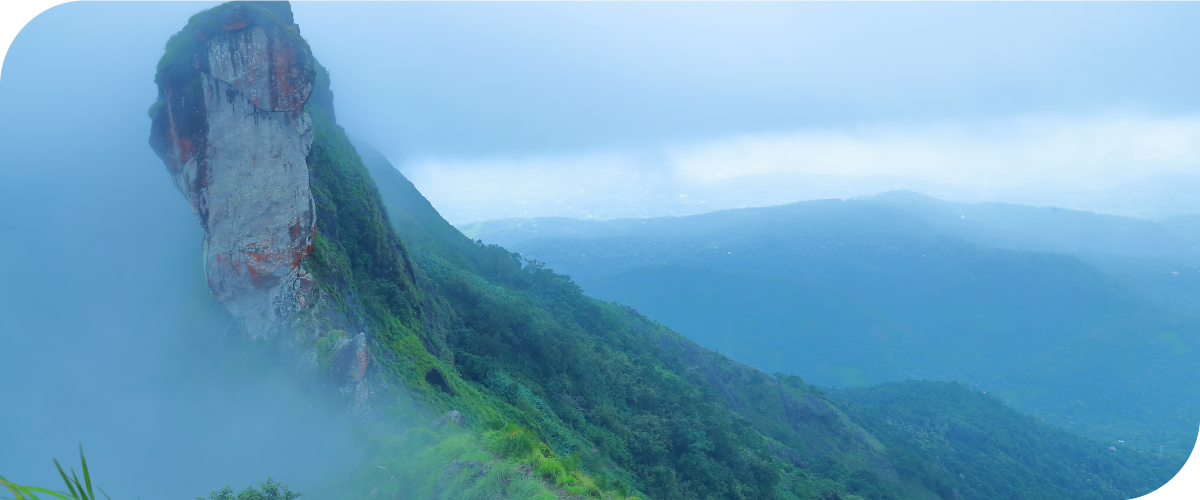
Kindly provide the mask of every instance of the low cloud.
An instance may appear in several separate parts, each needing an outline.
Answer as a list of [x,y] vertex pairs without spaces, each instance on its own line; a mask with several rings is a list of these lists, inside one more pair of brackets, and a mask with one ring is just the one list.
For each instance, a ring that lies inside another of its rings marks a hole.
[[961,184],[985,187],[1009,187],[1030,184],[1054,184],[1074,181],[1112,184],[1159,173],[1200,173],[1200,116],[1171,118],[1113,117],[1089,119],[1030,117],[1007,121],[899,127],[867,127],[857,130],[806,130],[784,133],[753,134],[668,149],[668,156],[677,174],[691,179],[712,180],[739,174],[780,173],[858,177],[891,176],[944,184]]
[[1089,209],[1081,190],[1107,190],[1160,173],[1200,175],[1200,115],[1161,118],[1122,114],[1091,117],[1041,116],[992,121],[866,126],[855,129],[816,129],[749,134],[671,145],[648,151],[606,151],[569,156],[461,161],[429,160],[407,163],[401,169],[452,223],[509,217],[561,216],[606,218],[681,215],[730,208],[761,206],[823,198],[848,198],[904,188],[955,201],[1002,201]]

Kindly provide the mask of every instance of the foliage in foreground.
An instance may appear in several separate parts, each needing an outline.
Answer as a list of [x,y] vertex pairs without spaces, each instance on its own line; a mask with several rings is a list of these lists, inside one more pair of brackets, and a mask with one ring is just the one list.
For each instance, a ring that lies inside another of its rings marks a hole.
[[[69,470],[71,474],[69,478],[57,460],[53,461],[64,483],[67,487],[67,491],[53,491],[45,488],[30,486],[21,486],[9,481],[0,475],[0,486],[4,486],[13,495],[12,499],[22,499],[29,498],[35,500],[40,500],[36,493],[46,494],[65,500],[96,500],[97,498],[94,493],[86,460],[80,444],[81,469],[83,477],[82,483],[72,466]],[[100,491],[105,497],[110,498],[102,489]]]
[[446,500],[523,499],[552,500],[563,497],[620,500],[637,500],[614,491],[605,491],[581,469],[579,456],[559,457],[532,432],[518,425],[496,422],[489,424],[484,432],[449,425],[438,429],[419,427],[398,434],[382,425],[366,431],[362,437],[367,453],[354,471],[315,491],[314,496],[333,498],[359,498],[376,497],[403,500]]
[[[220,490],[211,493],[208,500],[293,500],[303,494],[290,491],[289,487],[276,482],[270,477],[263,483],[259,483],[260,488],[256,490],[252,487],[247,487],[235,496],[232,487],[227,486]],[[198,496],[196,500],[206,500]]]

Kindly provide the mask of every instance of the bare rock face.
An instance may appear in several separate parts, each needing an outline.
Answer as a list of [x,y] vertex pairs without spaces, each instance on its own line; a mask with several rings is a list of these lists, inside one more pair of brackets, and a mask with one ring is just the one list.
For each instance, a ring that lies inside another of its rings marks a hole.
[[355,384],[365,376],[369,361],[370,355],[367,345],[365,333],[360,333],[351,339],[343,338],[336,344],[334,353],[331,362],[330,374],[334,382],[341,386]]
[[151,111],[153,122],[150,142],[205,230],[204,261],[208,287],[229,312],[241,320],[250,337],[268,336],[280,322],[306,305],[314,279],[302,268],[301,261],[311,252],[315,234],[315,207],[309,184],[309,172],[306,160],[312,141],[311,119],[302,111],[314,88],[315,66],[310,52],[292,20],[290,9],[285,2],[229,3],[194,16],[186,28],[170,40],[157,77],[159,100]]
[[434,430],[439,429],[447,425],[454,425],[461,428],[464,427],[464,419],[463,415],[455,410],[452,410],[447,413],[430,425],[430,428]]
[[366,377],[371,355],[367,343],[366,334],[361,332],[352,338],[343,337],[336,343],[334,352],[331,358],[330,373],[330,378],[338,388],[339,392],[352,398],[350,409],[351,414],[360,417],[370,417],[371,408],[368,403],[371,396],[372,388]]

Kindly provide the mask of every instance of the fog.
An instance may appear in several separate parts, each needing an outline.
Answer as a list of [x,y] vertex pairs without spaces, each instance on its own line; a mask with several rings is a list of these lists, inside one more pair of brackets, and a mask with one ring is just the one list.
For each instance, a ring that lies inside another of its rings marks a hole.
[[114,498],[195,498],[230,484],[238,490],[272,477],[303,491],[353,456],[347,437],[351,428],[334,412],[289,386],[286,372],[245,353],[204,283],[201,255],[202,230],[158,159],[146,144],[149,128],[146,110],[157,94],[152,77],[165,40],[207,3],[76,3],[54,8],[38,17],[20,34],[7,56],[0,86],[0,229],[5,241],[0,247],[0,353],[4,357],[0,389],[6,405],[0,421],[0,474],[21,484],[61,488],[51,458],[79,469],[77,445],[83,443],[94,483]]
[[0,342],[6,372],[0,383],[8,408],[0,418],[0,471],[11,480],[38,486],[61,486],[50,458],[78,465],[77,446],[82,441],[95,482],[115,498],[205,495],[230,483],[240,489],[272,476],[294,486],[307,487],[350,455],[347,423],[288,384],[285,374],[252,357],[231,358],[238,338],[205,287],[200,249],[202,234],[189,208],[163,175],[160,161],[142,145],[141,134],[97,134],[111,143],[81,136],[69,149],[45,143],[7,150],[7,160],[38,171],[5,171],[0,192],[6,242],[0,253],[0,314],[4,320]]
[[[1182,62],[1196,58],[1200,40],[1186,21],[1197,14],[1193,4],[1049,4],[1021,3],[909,4],[809,3],[723,4],[575,4],[339,3],[303,2],[295,5],[296,20],[332,74],[341,120],[351,134],[383,151],[453,224],[517,216],[629,217],[689,214],[727,208],[868,195],[905,188],[956,201],[999,201],[1056,206],[1151,218],[1196,212],[1197,207],[1155,174],[1184,174],[1189,185],[1200,183],[1200,156],[1197,151],[1200,71]],[[1176,199],[1147,212],[1142,205],[1163,197]],[[1168,193],[1146,185],[1166,184]]]
[[[300,3],[293,6],[301,31],[332,76],[339,120],[350,134],[385,153],[453,224],[514,216],[645,217],[911,189],[954,201],[1000,200],[1153,218],[1200,211],[1192,194],[1200,183],[1200,82],[1197,4],[604,4]],[[77,3],[58,6],[35,18],[17,37],[5,58],[0,97],[0,348],[5,368],[0,387],[8,408],[0,417],[0,473],[21,484],[57,485],[51,457],[70,464],[82,442],[96,482],[115,498],[195,497],[229,484],[238,489],[273,477],[301,491],[340,469],[354,454],[344,417],[288,383],[288,369],[247,355],[203,282],[200,227],[147,142],[154,70],[167,38],[212,2]]]
[[696,214],[722,209],[769,206],[818,199],[867,196],[894,190],[910,190],[947,200],[962,202],[998,201],[1039,206],[1054,206],[1118,215],[1156,219],[1176,215],[1200,213],[1200,205],[1192,195],[1200,185],[1200,118],[1189,116],[1166,118],[1116,114],[1086,118],[1022,117],[1005,120],[859,128],[851,130],[817,129],[776,133],[746,134],[708,141],[668,145],[642,151],[615,151],[502,160],[412,162],[401,168],[452,223],[460,224],[495,218],[559,216],[587,218],[647,217]]

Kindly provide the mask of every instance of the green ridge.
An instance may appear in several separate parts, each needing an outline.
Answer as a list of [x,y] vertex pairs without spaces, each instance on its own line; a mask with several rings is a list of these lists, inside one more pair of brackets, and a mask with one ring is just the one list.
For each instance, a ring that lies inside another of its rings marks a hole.
[[[569,278],[496,245],[471,240],[449,225],[414,187],[377,153],[365,149],[367,163],[336,123],[328,72],[316,64],[316,89],[305,110],[312,117],[314,138],[308,162],[318,221],[315,248],[304,264],[330,303],[309,305],[342,316],[323,319],[327,337],[351,328],[368,333],[373,361],[369,379],[383,384],[370,401],[381,417],[359,431],[366,457],[354,470],[308,498],[618,498],[634,496],[656,499],[852,499],[947,498],[943,484],[957,484],[936,454],[896,455],[912,440],[880,426],[868,413],[875,403],[835,404],[818,389],[789,374],[771,376],[709,350],[623,305],[591,299]],[[1064,498],[1123,498],[1166,481],[1147,466],[1151,456],[1128,450],[1129,461],[1109,465],[1130,479],[1110,487],[1074,486]],[[1035,476],[1022,487],[1034,497],[1061,492],[1051,477]],[[1039,435],[1053,444],[1069,441],[1083,447],[1101,445],[1051,429]],[[984,406],[985,415],[1002,415],[1017,426],[1030,424],[1002,405]],[[463,413],[465,427],[429,425],[451,409]],[[1011,498],[998,486],[978,489],[982,498]],[[194,16],[185,30],[205,26],[205,16],[228,5]],[[278,18],[287,3],[271,4],[259,9]],[[328,357],[329,337],[309,345]],[[973,472],[984,465],[964,460],[962,470]],[[170,43],[164,61],[177,58]],[[1074,468],[1076,456],[1062,456]]]

